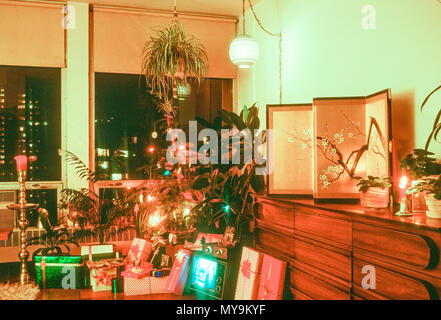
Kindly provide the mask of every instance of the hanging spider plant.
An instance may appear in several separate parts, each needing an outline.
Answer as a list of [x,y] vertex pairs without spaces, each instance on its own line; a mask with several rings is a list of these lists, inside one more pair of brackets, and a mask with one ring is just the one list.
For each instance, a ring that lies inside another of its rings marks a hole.
[[171,92],[173,92],[173,97],[177,98],[177,88],[178,84],[187,85],[187,78],[194,78],[198,84],[206,74],[208,67],[208,58],[203,44],[196,38],[185,33],[183,26],[179,20],[175,16],[171,24],[155,31],[148,41],[145,44],[142,50],[142,69],[152,93],[157,94],[159,98],[169,97]]

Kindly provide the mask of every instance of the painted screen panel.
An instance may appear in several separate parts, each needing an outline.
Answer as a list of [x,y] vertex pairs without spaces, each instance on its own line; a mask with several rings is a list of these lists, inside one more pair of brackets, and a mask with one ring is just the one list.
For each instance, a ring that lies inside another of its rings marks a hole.
[[315,122],[315,171],[314,198],[358,198],[359,194],[356,186],[357,180],[353,179],[353,176],[366,176],[366,154],[358,151],[365,145],[366,139],[366,112],[365,97],[359,98],[327,98],[314,100]]
[[268,194],[296,194],[311,195],[313,190],[313,127],[312,104],[307,105],[269,105],[267,119],[268,123],[267,128],[273,130],[273,146],[267,145],[268,157],[272,156],[273,162],[273,172],[269,175],[268,186]]
[[[390,176],[390,162],[389,143],[390,139],[389,132],[389,110],[388,91],[383,91],[379,93],[369,96],[366,100],[366,128],[368,129],[369,147],[366,153],[366,166],[367,175],[382,177]],[[369,138],[369,129],[371,133]]]

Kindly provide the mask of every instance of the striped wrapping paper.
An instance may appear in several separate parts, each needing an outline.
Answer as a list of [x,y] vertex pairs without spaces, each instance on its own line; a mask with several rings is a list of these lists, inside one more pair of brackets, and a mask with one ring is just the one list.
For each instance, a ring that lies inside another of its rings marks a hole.
[[258,292],[260,280],[262,264],[263,260],[263,253],[257,251],[247,247],[243,247],[241,260],[238,277],[235,295],[235,300],[256,300]]

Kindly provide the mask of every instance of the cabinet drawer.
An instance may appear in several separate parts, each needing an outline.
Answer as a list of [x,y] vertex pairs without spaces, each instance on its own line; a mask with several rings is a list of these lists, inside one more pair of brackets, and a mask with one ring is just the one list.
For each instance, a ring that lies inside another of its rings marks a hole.
[[[378,296],[390,299],[403,300],[421,300],[438,299],[438,295],[433,285],[428,282],[421,279],[410,277],[394,271],[392,271],[364,261],[354,260],[353,263],[353,277],[354,285],[362,292],[358,295],[363,295],[363,290],[365,290],[368,295],[371,291],[373,296]],[[375,278],[375,289],[361,289],[364,277],[371,276]],[[367,265],[374,266],[375,274],[368,272],[362,273],[362,268]]]
[[330,250],[316,244],[298,239],[296,239],[294,243],[294,258],[297,260],[321,270],[343,280],[348,283],[351,281],[351,260],[349,255],[347,256]]
[[341,290],[322,280],[298,269],[290,267],[288,270],[290,272],[289,276],[290,282],[291,287],[298,291],[300,291],[303,295],[315,300],[350,300],[350,294]]
[[312,298],[295,289],[296,288],[289,287],[289,290],[291,294],[291,299],[294,300],[313,300]]
[[330,240],[346,246],[351,246],[352,240],[352,227],[350,221],[336,218],[316,212],[308,212],[295,209],[295,232],[299,233],[303,232],[307,234],[315,236],[319,238],[318,240]]
[[259,227],[255,229],[255,239],[257,248],[264,248],[264,251],[269,252],[275,252],[284,256],[288,258],[293,258],[294,239],[283,234]]
[[254,204],[254,214],[256,218],[262,221],[266,224],[284,228],[292,231],[294,228],[294,205],[282,202],[260,200]]
[[439,256],[439,249],[435,242],[430,237],[393,230],[375,226],[357,223],[354,223],[353,238],[354,248],[363,250],[368,254],[370,253],[375,255],[380,259],[386,260],[389,262],[412,267],[419,269],[430,269],[434,267],[438,264]]

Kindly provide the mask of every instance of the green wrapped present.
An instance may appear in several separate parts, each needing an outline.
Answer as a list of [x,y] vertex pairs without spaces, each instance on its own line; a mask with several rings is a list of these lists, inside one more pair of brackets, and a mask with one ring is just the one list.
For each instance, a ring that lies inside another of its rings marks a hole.
[[75,256],[62,255],[60,256],[35,256],[34,260],[36,272],[36,283],[42,288],[76,289],[84,288],[85,278],[85,270],[82,256],[77,255]]

